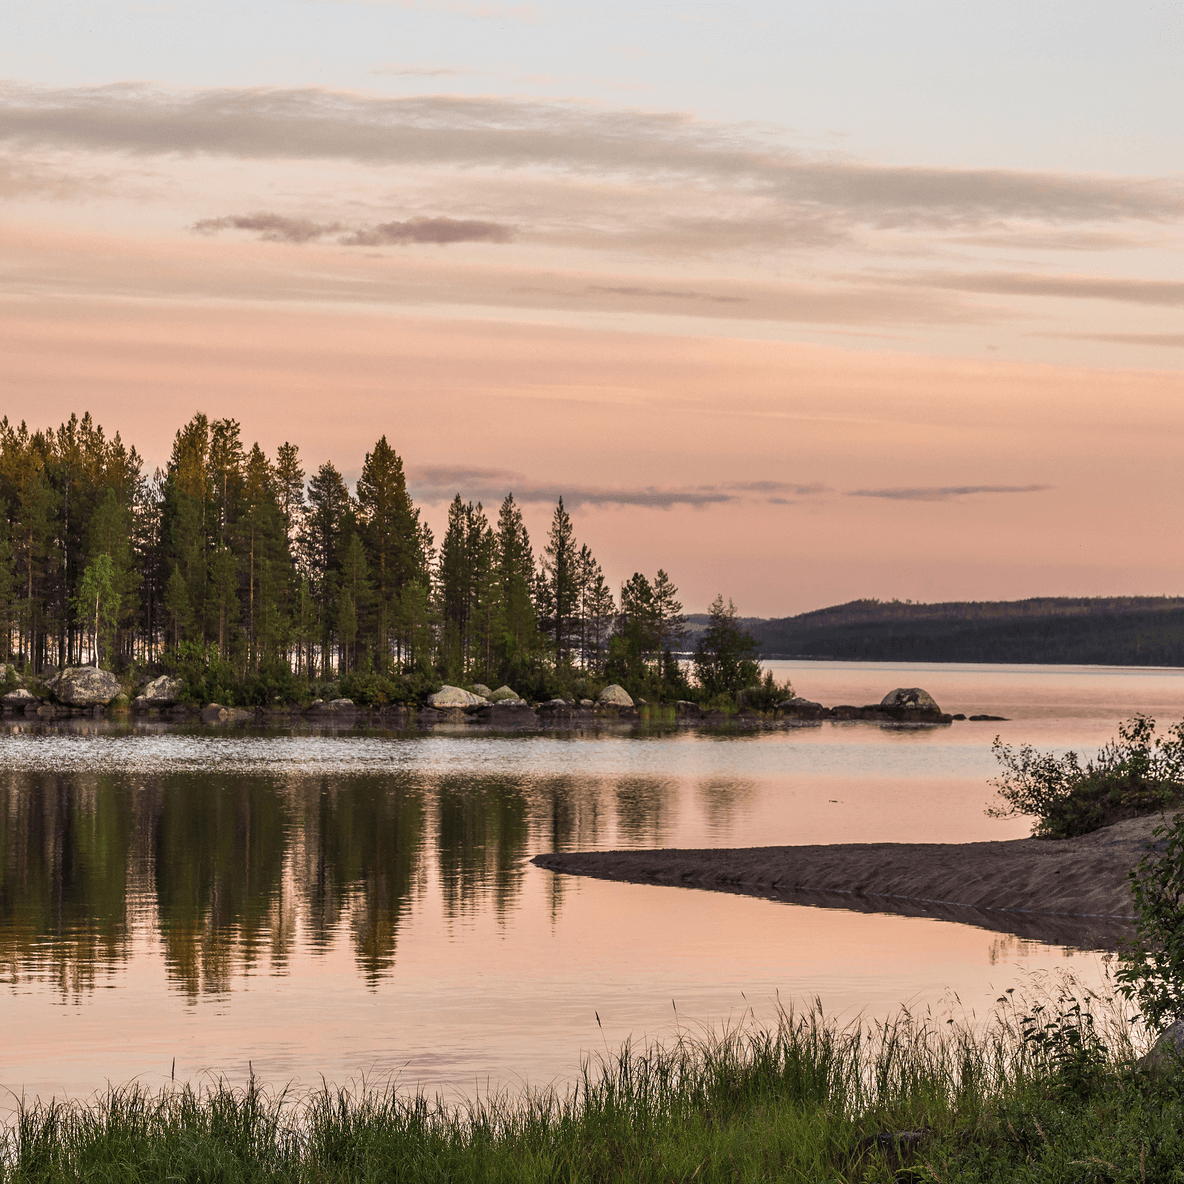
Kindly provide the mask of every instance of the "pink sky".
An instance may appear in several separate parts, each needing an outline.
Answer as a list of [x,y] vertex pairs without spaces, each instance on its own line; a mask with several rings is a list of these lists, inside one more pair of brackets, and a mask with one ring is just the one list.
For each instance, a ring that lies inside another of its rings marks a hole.
[[239,419],[248,440],[298,443],[309,470],[329,458],[352,479],[372,442],[384,433],[404,458],[415,490],[437,530],[453,492],[495,505],[508,489],[525,502],[537,545],[558,494],[613,581],[664,566],[696,612],[721,590],[746,614],[780,616],[862,596],[932,599],[1182,592],[1184,557],[1166,539],[1179,512],[1182,411],[1179,245],[1184,189],[1175,179],[1080,170],[885,163],[795,148],[783,135],[678,111],[496,96],[391,98],[360,90],[20,86],[3,90],[0,141],[0,413],[43,427],[87,410],[160,465],[176,428],[196,411]]

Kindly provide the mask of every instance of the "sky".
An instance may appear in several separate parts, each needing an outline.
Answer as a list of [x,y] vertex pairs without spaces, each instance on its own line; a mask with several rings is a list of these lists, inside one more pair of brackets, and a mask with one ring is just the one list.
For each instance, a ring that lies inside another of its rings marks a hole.
[[0,49],[0,414],[44,428],[85,410],[161,466],[177,427],[196,411],[239,419],[247,442],[298,444],[307,469],[330,460],[352,481],[380,435],[403,456],[414,495],[438,533],[455,492],[493,508],[512,489],[539,544],[559,494],[612,582],[664,567],[694,613],[721,591],[745,615],[782,616],[860,597],[924,600],[1184,593],[1184,552],[1176,543],[1184,420],[1184,141],[1184,4],[853,0],[662,4],[486,3],[482,0],[253,0],[252,4],[35,0],[6,6]]

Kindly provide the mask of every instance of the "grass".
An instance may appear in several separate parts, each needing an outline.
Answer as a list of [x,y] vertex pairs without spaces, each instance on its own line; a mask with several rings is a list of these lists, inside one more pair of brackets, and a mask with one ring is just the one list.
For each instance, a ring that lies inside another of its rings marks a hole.
[[20,1107],[0,1157],[0,1181],[22,1181],[589,1181],[1140,1181],[1184,1181],[1184,1073],[1138,1067],[1127,1021],[1109,1000],[1099,1021],[1086,1003],[1064,994],[1054,1003],[1027,1009],[1004,998],[990,1024],[980,1028],[903,1012],[887,1024],[837,1026],[818,1012],[781,1012],[773,1026],[749,1025],[712,1036],[681,1035],[671,1046],[624,1046],[616,1056],[588,1064],[576,1089],[482,1099],[461,1108],[392,1091],[324,1090],[299,1099],[267,1092],[256,1083],[158,1092],[130,1085],[82,1103],[34,1102]]

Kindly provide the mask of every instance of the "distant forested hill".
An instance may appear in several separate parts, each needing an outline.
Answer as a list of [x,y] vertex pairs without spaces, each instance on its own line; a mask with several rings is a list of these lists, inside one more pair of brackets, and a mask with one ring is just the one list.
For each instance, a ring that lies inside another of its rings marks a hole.
[[798,657],[858,660],[1184,666],[1184,597],[1120,597],[1116,598],[1039,598],[1009,602],[958,602],[923,604],[861,600],[783,619],[746,621],[750,632],[761,644],[764,657]]

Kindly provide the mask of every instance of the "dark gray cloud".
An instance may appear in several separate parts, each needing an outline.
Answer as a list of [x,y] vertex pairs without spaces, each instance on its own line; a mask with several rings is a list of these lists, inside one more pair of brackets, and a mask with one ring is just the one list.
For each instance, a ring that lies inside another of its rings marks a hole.
[[271,213],[260,213],[251,215],[229,216],[201,220],[193,224],[192,231],[203,234],[212,234],[225,230],[240,230],[254,232],[264,241],[302,243],[319,239],[343,229],[339,223],[318,223],[302,219],[295,219]]
[[604,107],[572,101],[446,95],[374,96],[305,88],[168,89],[129,83],[77,88],[37,88],[10,83],[0,87],[0,140],[13,144],[161,155],[205,154],[255,159],[334,159],[378,165],[446,165],[695,181],[771,199],[780,207],[814,214],[827,209],[844,219],[876,227],[924,228],[995,224],[1002,218],[1056,223],[1179,219],[1184,213],[1184,185],[1162,178],[1119,178],[1048,171],[887,166],[790,150],[745,125],[714,124],[685,113]]
[[[520,473],[509,470],[466,466],[427,466],[414,467],[409,476],[409,487],[416,498],[431,503],[450,501],[458,492],[465,500],[479,500],[488,507],[499,504],[510,491],[517,502],[554,504],[562,495],[566,506],[630,506],[668,509],[677,506],[704,507],[741,501],[754,494],[783,493],[806,497],[829,491],[827,487],[818,483],[804,484],[776,481],[761,481],[692,486],[675,489],[660,489],[652,486],[616,489],[533,482]],[[777,504],[790,504],[790,498],[765,498]]]
[[515,235],[515,228],[492,222],[441,217],[417,217],[370,226],[348,228],[340,223],[321,223],[269,213],[250,214],[200,220],[191,227],[196,233],[211,234],[224,230],[242,230],[254,232],[265,241],[304,243],[335,235],[338,243],[349,246],[401,245],[410,243],[511,242]]
[[1184,306],[1184,282],[1087,276],[1049,275],[1022,273],[927,273],[900,279],[900,283],[982,294],[1017,296],[1041,296],[1083,299],[1097,299],[1149,305]]
[[847,496],[907,501],[923,501],[927,502],[948,500],[955,497],[983,494],[1009,494],[1043,492],[1053,487],[1043,484],[1015,485],[973,485],[917,487],[893,487],[874,489],[860,489],[847,491]]

